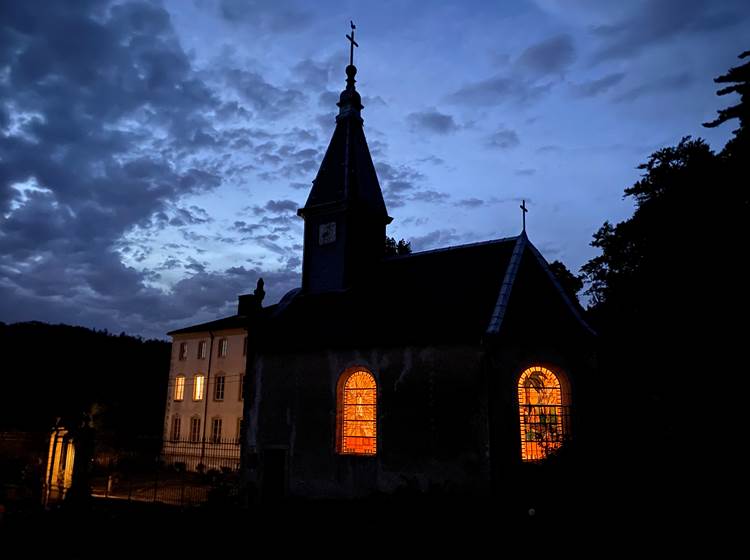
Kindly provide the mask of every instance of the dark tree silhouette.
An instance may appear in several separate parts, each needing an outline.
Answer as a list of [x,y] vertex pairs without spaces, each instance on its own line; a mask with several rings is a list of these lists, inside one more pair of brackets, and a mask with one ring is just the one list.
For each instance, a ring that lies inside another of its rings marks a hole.
[[[727,83],[732,84],[717,91],[717,95],[722,96],[731,93],[736,93],[740,95],[740,103],[736,105],[723,109],[718,110],[718,117],[714,120],[702,125],[711,128],[716,127],[728,121],[736,118],[739,119],[740,127],[733,132],[736,136],[742,129],[747,130],[747,125],[750,121],[750,58],[747,62],[739,66],[731,68],[727,73],[714,79],[715,83]],[[750,56],[750,49],[740,54],[738,58],[743,59]]]
[[[748,58],[748,61],[741,65],[730,69],[727,73],[714,79],[715,83],[728,83],[733,84],[716,91],[719,96],[735,93],[741,97],[738,104],[718,111],[718,116],[715,120],[703,125],[710,128],[716,127],[734,119],[738,119],[739,127],[733,131],[734,138],[730,139],[720,154],[724,161],[724,180],[736,187],[727,194],[731,197],[724,202],[729,210],[727,217],[733,223],[739,221],[746,220],[750,214],[750,182],[748,178],[750,171],[750,135],[747,128],[750,122],[750,49],[738,55],[740,59]],[[740,234],[747,240],[747,235],[743,230]]]
[[638,167],[645,172],[641,179],[625,191],[625,196],[635,198],[636,209],[632,217],[616,225],[606,222],[595,235],[591,245],[601,250],[601,255],[592,259],[582,267],[593,307],[598,308],[607,302],[612,310],[635,313],[646,303],[653,305],[684,285],[685,278],[680,279],[685,258],[689,257],[685,250],[692,251],[704,233],[696,227],[700,224],[707,226],[716,225],[716,217],[706,210],[704,195],[706,185],[712,184],[720,173],[719,160],[703,140],[686,137],[676,147],[667,147],[652,154],[647,162]]
[[601,252],[582,267],[590,302],[589,315],[600,334],[600,394],[607,396],[596,401],[597,415],[605,420],[598,425],[600,440],[618,442],[604,453],[615,471],[627,476],[634,499],[652,504],[656,494],[674,510],[699,499],[694,485],[686,494],[684,482],[706,477],[706,473],[735,442],[736,427],[744,423],[727,405],[718,387],[733,365],[746,362],[744,331],[733,324],[748,315],[748,299],[745,276],[740,270],[748,244],[748,192],[747,91],[749,64],[745,64],[716,79],[717,83],[737,83],[718,92],[722,95],[735,91],[742,97],[738,105],[719,111],[719,118],[706,126],[717,126],[736,117],[741,125],[718,155],[701,139],[683,138],[678,144],[655,151],[639,168],[644,172],[639,180],[624,193],[636,203],[632,217],[617,224],[605,222],[591,242]]
[[170,344],[164,341],[150,340],[65,325],[52,325],[39,322],[11,324],[0,323],[0,347],[8,349],[0,376],[4,388],[0,393],[0,430],[19,430],[40,431],[49,430],[60,416],[67,427],[77,424],[82,414],[90,414],[96,431],[122,435],[161,435],[170,357]]
[[561,261],[555,260],[549,264],[551,270],[567,295],[574,301],[578,301],[578,294],[584,286],[583,277],[574,275]]
[[396,256],[409,254],[412,252],[411,249],[410,242],[405,241],[404,239],[400,239],[398,242],[392,237],[386,237],[385,246],[385,256]]

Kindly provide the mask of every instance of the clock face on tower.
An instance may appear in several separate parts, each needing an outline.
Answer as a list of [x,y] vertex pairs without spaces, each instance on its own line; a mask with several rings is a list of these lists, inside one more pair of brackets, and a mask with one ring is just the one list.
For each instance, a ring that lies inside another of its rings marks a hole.
[[331,222],[329,223],[321,224],[319,227],[319,245],[323,245],[328,244],[335,242],[336,238],[336,222]]

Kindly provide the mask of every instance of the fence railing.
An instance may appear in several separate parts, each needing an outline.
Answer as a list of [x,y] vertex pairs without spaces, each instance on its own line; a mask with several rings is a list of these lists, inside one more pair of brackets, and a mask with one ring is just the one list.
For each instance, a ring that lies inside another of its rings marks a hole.
[[211,500],[230,500],[237,495],[240,455],[240,445],[236,439],[179,440],[140,438],[127,442],[109,443],[99,442],[95,456],[92,480],[92,494],[97,497],[135,501],[159,502],[175,505],[195,505]]
[[240,452],[239,440],[234,439],[213,439],[202,441],[170,440],[164,440],[161,454],[164,462],[170,465],[182,465],[187,471],[206,472],[212,470],[229,471],[235,471],[239,470]]

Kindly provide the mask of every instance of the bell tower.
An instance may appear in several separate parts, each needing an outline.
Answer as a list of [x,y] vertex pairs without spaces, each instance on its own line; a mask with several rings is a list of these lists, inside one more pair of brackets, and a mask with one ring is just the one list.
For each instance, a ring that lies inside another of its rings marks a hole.
[[354,87],[357,70],[353,63],[354,27],[352,23],[352,34],[347,36],[351,43],[350,63],[346,68],[346,87],[340,96],[335,129],[305,205],[297,213],[305,220],[302,289],[305,294],[346,289],[357,284],[384,255],[386,227],[392,220],[388,215],[363,129],[361,97]]

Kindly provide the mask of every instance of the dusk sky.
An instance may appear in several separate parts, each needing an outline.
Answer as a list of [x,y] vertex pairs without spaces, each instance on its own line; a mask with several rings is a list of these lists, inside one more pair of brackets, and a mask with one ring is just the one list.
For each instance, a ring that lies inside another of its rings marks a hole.
[[357,88],[363,97],[365,130],[392,221],[387,235],[410,240],[415,251],[515,235],[521,231],[520,200],[528,200],[528,236],[549,261],[560,259],[574,272],[596,253],[589,241],[605,220],[620,221],[632,214],[632,203],[621,195],[640,176],[637,167],[656,149],[677,143],[684,135],[702,136],[718,151],[731,135],[732,123],[712,130],[700,126],[737,98],[717,96],[713,78],[740,63],[736,55],[750,47],[750,4],[745,0],[570,0],[315,2],[223,0],[167,0],[163,2],[0,1],[0,320],[61,322],[162,339],[169,330],[235,313],[237,294],[251,292],[263,275],[269,304],[300,283],[302,222],[295,212],[305,201],[334,128],[338,93],[344,88],[350,18],[356,25]]

